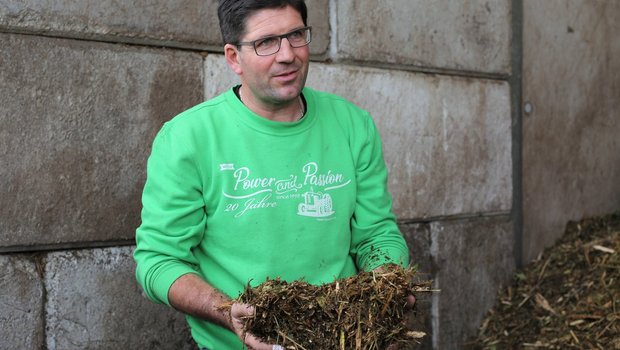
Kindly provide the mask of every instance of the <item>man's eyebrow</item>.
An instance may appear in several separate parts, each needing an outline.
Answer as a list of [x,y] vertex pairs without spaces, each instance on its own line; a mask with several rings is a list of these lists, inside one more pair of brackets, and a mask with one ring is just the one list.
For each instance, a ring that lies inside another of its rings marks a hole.
[[269,34],[262,36],[261,36],[256,39],[251,40],[249,41],[253,41],[265,39],[275,37],[280,37],[278,36],[289,34],[298,30],[305,28],[307,26],[301,26],[294,29],[288,31],[282,34]]

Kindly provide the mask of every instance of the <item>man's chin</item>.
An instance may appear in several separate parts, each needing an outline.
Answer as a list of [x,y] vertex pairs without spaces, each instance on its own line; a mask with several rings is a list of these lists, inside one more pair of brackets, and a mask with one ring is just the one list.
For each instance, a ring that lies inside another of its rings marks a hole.
[[288,102],[292,100],[297,98],[300,95],[302,88],[296,87],[295,88],[291,87],[276,90],[275,98],[283,102]]

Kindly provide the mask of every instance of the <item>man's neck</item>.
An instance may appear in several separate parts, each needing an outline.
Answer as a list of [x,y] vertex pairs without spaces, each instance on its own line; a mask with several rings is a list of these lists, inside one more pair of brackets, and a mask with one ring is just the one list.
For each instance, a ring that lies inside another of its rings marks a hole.
[[300,95],[293,99],[283,104],[275,104],[261,103],[257,101],[242,87],[238,91],[238,96],[242,103],[249,109],[256,114],[266,119],[279,122],[294,122],[300,120],[305,113],[305,109],[304,104]]

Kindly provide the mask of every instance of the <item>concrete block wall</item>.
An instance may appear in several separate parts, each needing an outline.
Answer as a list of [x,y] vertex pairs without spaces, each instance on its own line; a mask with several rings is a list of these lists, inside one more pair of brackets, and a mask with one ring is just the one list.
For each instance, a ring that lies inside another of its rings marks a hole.
[[202,57],[188,52],[20,34],[0,33],[0,59],[2,63],[0,92],[2,103],[0,116],[2,148],[0,156],[3,164],[11,164],[0,168],[2,206],[0,210],[0,242],[5,249],[20,250],[85,242],[130,241],[133,235],[128,228],[139,224],[140,188],[143,184],[145,159],[149,153],[151,141],[156,131],[169,116],[202,100]]
[[[525,0],[524,4],[523,107],[523,257],[525,262],[534,259],[544,247],[550,246],[563,234],[568,221],[620,211],[620,35],[620,2],[612,0],[596,1],[579,0],[563,1],[547,1]],[[550,21],[547,17],[551,13],[560,20]]]
[[[0,164],[0,297],[3,303],[0,348],[43,349],[194,348],[180,314],[144,299],[133,278],[133,235],[138,223],[145,164],[153,137],[162,123],[183,110],[230,87],[237,80],[222,59],[215,0],[177,3],[162,1],[0,1]],[[442,291],[419,303],[420,323],[429,335],[420,348],[458,349],[481,320],[501,284],[507,282],[515,268],[513,256],[513,184],[511,84],[512,68],[512,2],[508,0],[458,2],[335,0],[308,0],[310,23],[314,28],[309,86],[343,95],[371,112],[382,135],[399,224],[408,241],[413,259]]]

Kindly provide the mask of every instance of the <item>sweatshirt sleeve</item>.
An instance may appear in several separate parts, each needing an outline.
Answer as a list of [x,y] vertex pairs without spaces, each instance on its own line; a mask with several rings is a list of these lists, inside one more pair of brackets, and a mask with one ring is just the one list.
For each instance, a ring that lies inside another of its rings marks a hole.
[[176,279],[187,273],[197,273],[197,263],[191,251],[201,241],[205,228],[206,216],[199,174],[187,140],[191,138],[181,133],[173,133],[168,124],[163,127],[154,140],[151,154],[147,163],[147,177],[142,197],[141,224],[136,231],[136,249],[134,253],[136,264],[136,278],[150,299],[156,302],[168,304],[168,290]]
[[409,252],[405,241],[397,225],[395,216],[392,210],[392,199],[387,187],[387,171],[383,156],[380,136],[370,116],[368,115],[365,133],[366,137],[360,146],[356,165],[357,194],[355,211],[351,220],[352,238],[351,254],[355,258],[358,268],[368,271],[385,264],[392,263],[404,266],[409,265]]

